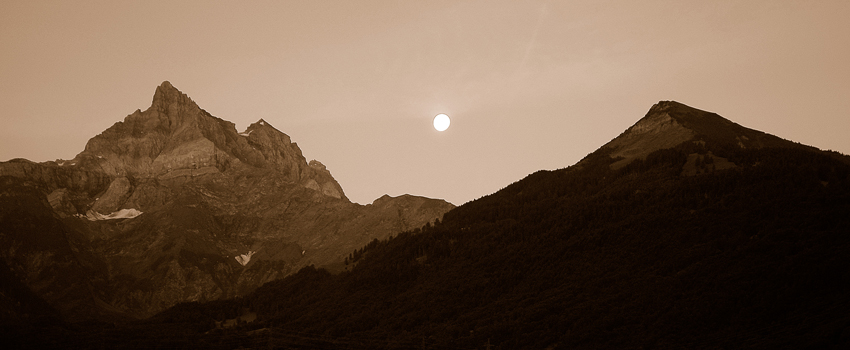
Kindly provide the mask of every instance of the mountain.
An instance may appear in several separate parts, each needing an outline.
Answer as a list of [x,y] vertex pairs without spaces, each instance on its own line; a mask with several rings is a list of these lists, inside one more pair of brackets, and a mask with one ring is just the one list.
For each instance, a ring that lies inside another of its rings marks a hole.
[[[648,155],[658,150],[672,148],[688,141],[696,142],[703,146],[708,143],[714,147],[738,147],[742,149],[759,149],[767,147],[802,147],[811,150],[817,149],[797,144],[763,132],[743,127],[714,113],[699,110],[674,101],[661,101],[652,107],[646,115],[616,138],[602,146],[602,149],[610,152],[610,157],[619,159],[609,166],[613,169],[618,169],[637,159],[643,159]],[[732,164],[723,162],[722,167],[731,167]]]
[[819,150],[741,126],[719,116],[675,102],[660,102],[632,127],[573,166],[553,171],[538,171],[498,191],[447,212],[441,221],[373,242],[351,253],[348,271],[336,274],[309,266],[288,277],[271,282],[240,298],[209,303],[181,303],[141,323],[106,333],[142,343],[153,331],[161,335],[149,345],[203,344],[207,348],[491,348],[502,349],[697,348],[847,348],[850,343],[850,304],[846,296],[850,270],[850,163],[847,156]]
[[156,88],[151,106],[145,111],[137,110],[90,140],[83,151],[73,159],[36,163],[21,159],[0,163],[0,256],[12,274],[33,293],[58,310],[67,320],[119,320],[127,316],[145,318],[180,302],[214,300],[244,295],[265,283],[313,265],[341,271],[348,253],[376,239],[380,239],[433,222],[454,206],[442,200],[407,195],[396,197],[383,196],[367,206],[349,202],[342,188],[323,164],[315,160],[307,162],[296,142],[262,119],[238,133],[233,123],[214,117],[166,81]]

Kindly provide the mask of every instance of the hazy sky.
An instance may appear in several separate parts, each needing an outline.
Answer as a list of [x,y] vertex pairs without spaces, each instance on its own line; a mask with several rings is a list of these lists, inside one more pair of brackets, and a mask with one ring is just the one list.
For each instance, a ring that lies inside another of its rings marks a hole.
[[[235,122],[240,131],[261,118],[292,137],[307,159],[323,161],[351,200],[365,204],[382,195],[413,194],[445,199],[457,205],[493,192],[537,170],[562,168],[573,164],[631,126],[659,100],[674,100],[719,114],[742,125],[824,149],[850,153],[850,1],[430,1],[1,1],[0,15],[0,161],[21,157],[36,161],[74,158],[91,138],[134,111],[149,108],[156,87],[166,79],[215,116]],[[453,118],[446,132],[434,131],[430,120],[440,112]]]

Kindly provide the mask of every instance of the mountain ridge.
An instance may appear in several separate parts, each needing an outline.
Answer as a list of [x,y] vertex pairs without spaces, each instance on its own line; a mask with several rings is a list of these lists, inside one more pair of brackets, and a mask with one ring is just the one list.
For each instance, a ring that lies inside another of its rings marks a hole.
[[[350,254],[351,271],[335,275],[321,268],[305,267],[294,275],[267,284],[240,299],[208,304],[182,303],[147,320],[144,326],[164,333],[169,323],[197,329],[195,342],[249,347],[259,343],[282,347],[425,348],[597,349],[602,348],[845,348],[850,342],[846,327],[850,319],[844,284],[850,277],[849,237],[850,217],[850,166],[831,153],[746,130],[711,116],[707,125],[693,126],[684,114],[694,111],[673,104],[673,109],[652,109],[645,121],[608,147],[604,145],[570,168],[535,172],[494,193],[466,203],[446,213],[442,220],[383,240],[376,240]],[[240,317],[240,309],[254,312],[255,321],[231,328],[216,327],[217,322]],[[627,157],[613,154],[635,145],[648,145],[652,150],[636,150],[628,164],[610,166]],[[716,166],[721,158],[734,166]]]
[[[207,301],[242,295],[264,283],[287,275],[304,266],[314,265],[343,270],[345,256],[358,246],[438,219],[454,205],[444,201],[415,196],[388,198],[384,207],[364,206],[351,202],[325,165],[313,159],[309,164],[291,138],[261,118],[240,134],[233,123],[211,115],[167,81],[157,87],[149,109],[132,113],[89,140],[84,150],[72,159],[37,163],[19,159],[0,163],[0,202],[9,205],[0,206],[0,256],[21,281],[70,320],[90,319],[111,320],[127,317],[146,317],[182,301]],[[60,246],[36,244],[43,235],[64,243]],[[57,269],[79,281],[75,283],[52,276]],[[11,203],[31,203],[21,208]]]
[[[285,174],[294,182],[305,180],[313,174],[299,148],[288,136],[261,119],[247,128],[245,132],[238,133],[233,123],[213,116],[201,108],[186,95],[165,80],[156,90],[150,107],[144,111],[138,110],[91,139],[87,144],[84,151],[75,157],[74,161],[95,163],[112,175],[126,175],[146,178],[166,175],[173,171],[202,168],[208,171],[223,171],[230,167],[245,164],[260,168],[272,167]],[[335,197],[345,198],[341,187],[335,180],[325,178],[335,190]]]

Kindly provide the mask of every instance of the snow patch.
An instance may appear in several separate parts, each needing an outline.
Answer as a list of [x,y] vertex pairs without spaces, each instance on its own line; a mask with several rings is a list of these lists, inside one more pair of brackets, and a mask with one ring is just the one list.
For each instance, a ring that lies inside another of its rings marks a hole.
[[239,133],[239,135],[247,137],[254,131],[252,130],[248,131],[242,133]]
[[260,121],[259,124],[264,126],[265,125],[264,121]]
[[238,263],[239,263],[243,266],[247,265],[249,262],[251,258],[256,252],[254,251],[250,251],[246,254],[242,254],[235,257]]
[[105,215],[92,210],[88,211],[85,216],[78,214],[78,217],[82,217],[87,219],[91,221],[108,220],[115,219],[127,219],[134,218],[142,214],[142,212],[133,208],[128,209],[122,209],[118,211]]

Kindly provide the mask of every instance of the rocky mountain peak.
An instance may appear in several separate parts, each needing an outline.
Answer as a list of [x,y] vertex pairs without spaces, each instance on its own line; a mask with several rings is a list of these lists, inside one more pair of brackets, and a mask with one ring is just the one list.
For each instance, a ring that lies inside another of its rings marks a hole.
[[620,157],[624,158],[610,166],[614,168],[619,168],[638,158],[643,158],[650,153],[660,149],[671,148],[694,138],[695,134],[693,130],[685,127],[678,118],[674,117],[681,106],[688,107],[673,101],[663,101],[654,105],[645,116],[619,136],[602,147],[612,150],[610,157],[615,158]]
[[648,113],[655,113],[666,112],[676,114],[678,115],[684,113],[710,113],[708,112],[697,109],[676,101],[668,100],[670,101],[660,101],[652,106]]
[[689,141],[717,144],[725,144],[730,143],[742,148],[760,148],[768,146],[777,147],[797,147],[796,144],[768,134],[741,126],[715,113],[700,110],[675,101],[660,101],[651,107],[646,115],[620,135],[603,146],[603,149],[609,150],[611,158],[623,158],[610,165],[615,169],[625,166],[633,160],[645,158],[649,154],[658,150],[672,148]]
[[85,149],[72,160],[36,163],[20,159],[0,163],[0,242],[12,248],[0,251],[0,260],[9,263],[9,270],[28,278],[22,281],[69,317],[85,319],[120,315],[149,316],[179,302],[213,300],[247,293],[260,285],[314,264],[342,271],[346,255],[369,242],[434,221],[455,206],[444,201],[411,196],[388,200],[383,206],[363,206],[349,201],[327,167],[316,159],[308,163],[296,143],[262,118],[240,133],[234,124],[209,114],[167,80],[157,87],[149,109],[137,110],[89,140]]
[[293,180],[300,180],[310,176],[305,172],[308,172],[309,167],[300,149],[297,144],[293,143],[288,135],[278,130],[262,119],[250,125],[244,132],[240,134],[247,142],[253,151],[258,151],[263,157],[260,163],[264,166],[270,166],[275,167],[281,171],[289,174]]
[[[308,164],[297,144],[291,141],[290,137],[262,119],[252,124],[242,134],[237,131],[234,123],[218,118],[203,110],[190,98],[166,80],[156,90],[150,107],[143,111],[137,110],[90,140],[83,151],[70,164],[97,171],[105,171],[108,176],[113,178],[146,179],[155,178],[160,180],[191,179],[199,176],[221,174],[233,170],[259,169],[281,175],[280,180],[316,190],[325,195],[341,199],[346,199],[341,187],[326,169],[319,171]],[[125,186],[117,186],[128,191],[133,191]],[[125,190],[120,198],[126,197]]]
[[249,125],[243,133],[240,133],[240,135],[245,136],[251,139],[251,134],[257,131],[258,135],[256,136],[262,135],[265,137],[274,138],[287,145],[292,144],[291,139],[288,135],[282,132],[267,122],[261,119],[256,122]]
[[733,134],[740,131],[745,128],[715,113],[710,112],[694,108],[675,101],[660,101],[651,108],[647,115],[655,115],[662,114],[674,119],[685,127],[694,131],[699,134],[710,134],[714,130],[724,133],[728,133]]
[[170,99],[174,99],[182,97],[187,96],[177,89],[168,81],[164,81],[156,88],[153,101],[160,101]]
[[317,170],[322,171],[327,171],[327,169],[325,165],[320,162],[316,160],[312,160],[309,162],[309,166]]
[[180,106],[181,105],[186,105],[186,107],[191,107],[200,109],[196,103],[190,97],[179,90],[166,80],[156,87],[151,104],[151,108],[156,108],[161,112],[168,113],[168,108],[174,105]]

